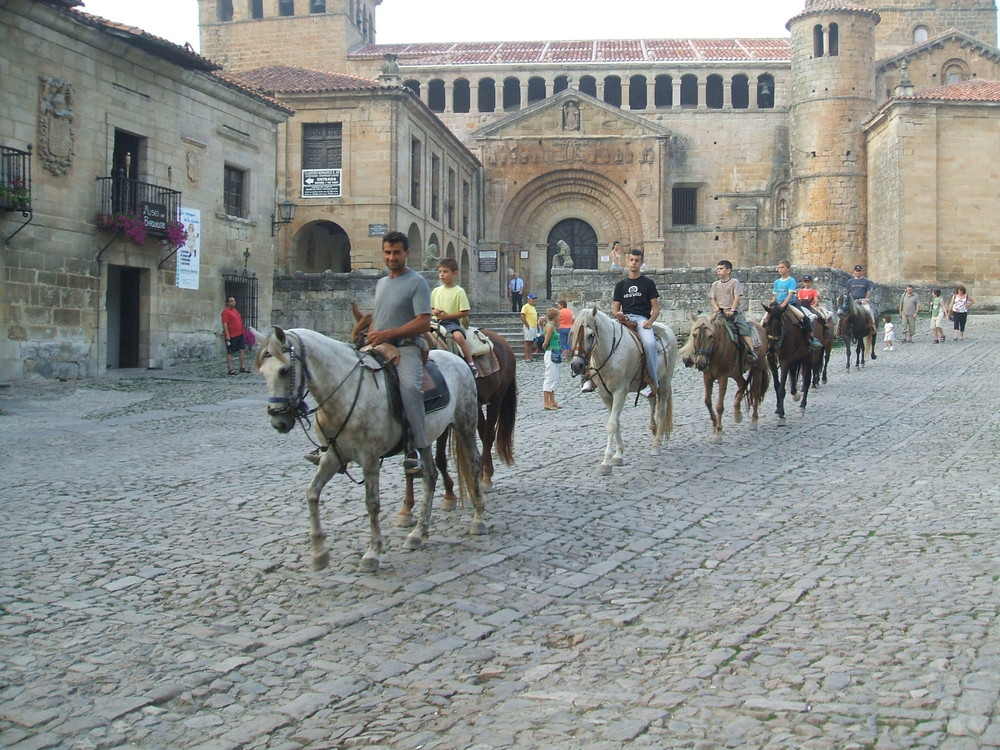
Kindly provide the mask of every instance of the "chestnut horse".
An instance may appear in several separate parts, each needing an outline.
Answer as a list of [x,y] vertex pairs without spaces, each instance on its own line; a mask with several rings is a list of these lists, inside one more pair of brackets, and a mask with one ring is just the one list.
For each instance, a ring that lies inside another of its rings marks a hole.
[[[722,435],[722,419],[729,378],[736,382],[737,388],[733,403],[733,420],[738,423],[742,421],[741,406],[744,400],[751,412],[750,428],[755,430],[758,425],[759,407],[770,382],[766,362],[766,335],[762,326],[755,322],[750,324],[757,332],[760,343],[755,349],[759,360],[751,363],[726,329],[728,324],[716,311],[710,315],[689,313],[693,323],[688,340],[679,353],[682,361],[686,367],[694,366],[702,373],[705,393],[704,401],[713,425],[713,440],[718,441]],[[718,381],[718,397],[713,408],[713,389]]]
[[813,348],[793,313],[776,302],[769,306],[761,303],[766,312],[764,325],[768,338],[767,361],[770,369],[776,395],[776,413],[780,426],[785,424],[784,400],[789,380],[792,397],[796,400],[800,399],[797,390],[798,376],[802,373],[802,391],[798,409],[803,413],[807,405],[808,393],[812,380]]
[[[482,473],[480,485],[485,493],[491,488],[494,469],[492,453],[495,447],[498,458],[508,467],[514,463],[514,431],[516,422],[518,395],[516,375],[516,356],[505,338],[493,331],[480,329],[492,343],[498,366],[495,372],[476,378],[479,409],[477,428],[482,446]],[[447,469],[447,432],[438,438],[435,454],[435,463],[440,472],[445,489],[441,509],[452,510],[455,505],[454,483]],[[413,475],[407,475],[403,505],[397,518],[397,526],[410,526],[413,522],[412,509],[414,505]],[[372,313],[363,313],[352,301],[352,309],[356,322],[351,338],[359,348],[365,343],[365,335],[371,325]]]

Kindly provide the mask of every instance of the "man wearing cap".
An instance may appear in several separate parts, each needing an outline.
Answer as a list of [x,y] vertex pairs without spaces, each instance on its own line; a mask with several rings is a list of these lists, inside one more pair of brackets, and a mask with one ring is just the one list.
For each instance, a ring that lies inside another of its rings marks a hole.
[[867,311],[874,327],[876,319],[876,312],[871,301],[874,291],[874,284],[863,275],[863,267],[857,264],[854,268],[854,277],[848,281],[846,288],[847,295],[858,301]]
[[520,316],[523,328],[524,348],[524,362],[533,362],[532,351],[534,341],[537,335],[538,314],[535,305],[538,296],[530,292],[527,296],[527,300],[520,310]]

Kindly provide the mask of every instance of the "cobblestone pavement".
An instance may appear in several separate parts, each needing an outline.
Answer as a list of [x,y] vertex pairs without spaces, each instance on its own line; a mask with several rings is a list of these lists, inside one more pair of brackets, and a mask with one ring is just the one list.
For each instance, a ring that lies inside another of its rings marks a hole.
[[829,384],[812,394],[806,418],[791,410],[785,428],[776,426],[771,391],[757,432],[726,417],[725,439],[712,444],[698,374],[680,368],[676,375],[676,431],[658,460],[637,450],[648,443],[645,407],[624,412],[625,437],[637,451],[608,478],[598,477],[605,414],[597,396],[579,394],[564,364],[557,392],[563,411],[541,410],[541,364],[522,365],[516,467],[500,467],[488,505],[489,536],[467,537],[468,511],[435,512],[430,542],[417,552],[403,551],[404,531],[391,526],[401,485],[399,458],[385,462],[382,513],[388,545],[377,576],[357,572],[367,533],[361,489],[338,476],[324,494],[332,565],[311,571],[304,491],[311,474],[302,432],[280,437],[269,425],[259,376],[222,377],[223,362],[64,384],[16,385],[0,390],[0,509],[0,746],[11,748],[527,748],[1000,748],[1000,649],[997,478],[1000,317],[974,316],[966,342],[932,346],[927,332],[858,373],[843,373],[843,350],[835,352]]

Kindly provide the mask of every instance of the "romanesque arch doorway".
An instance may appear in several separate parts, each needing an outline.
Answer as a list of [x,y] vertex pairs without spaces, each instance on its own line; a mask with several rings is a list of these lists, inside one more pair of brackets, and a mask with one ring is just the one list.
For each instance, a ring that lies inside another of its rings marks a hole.
[[552,298],[551,270],[553,257],[559,252],[556,245],[559,240],[565,241],[571,249],[575,268],[596,270],[598,266],[597,241],[597,234],[590,224],[580,219],[571,218],[560,221],[550,230],[547,240],[546,267],[546,286],[548,299]]
[[318,221],[307,225],[300,230],[295,239],[294,268],[309,273],[321,273],[329,269],[336,273],[347,273],[351,271],[351,242],[345,230],[337,223],[326,221]]

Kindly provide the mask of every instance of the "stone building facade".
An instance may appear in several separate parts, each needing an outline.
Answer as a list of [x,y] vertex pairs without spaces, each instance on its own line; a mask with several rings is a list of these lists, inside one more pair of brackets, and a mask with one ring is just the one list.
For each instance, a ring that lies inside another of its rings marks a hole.
[[[536,292],[551,290],[551,257],[559,239],[572,245],[577,269],[601,268],[613,240],[645,251],[649,265],[669,268],[710,266],[722,256],[743,267],[769,265],[786,256],[798,264],[847,269],[860,261],[878,281],[972,285],[981,300],[1000,300],[995,244],[981,243],[972,251],[942,235],[924,236],[920,253],[907,243],[898,212],[936,196],[952,203],[934,205],[939,215],[988,202],[987,215],[1000,215],[1000,199],[973,174],[961,175],[928,151],[900,161],[894,173],[884,167],[882,122],[902,112],[926,131],[956,94],[952,88],[971,81],[1000,81],[995,0],[895,0],[891,3],[844,0],[804,0],[803,11],[788,21],[787,39],[659,39],[376,44],[367,23],[379,4],[373,0],[289,0],[274,14],[228,18],[217,0],[200,0],[203,48],[237,71],[283,55],[285,64],[375,78],[389,53],[397,60],[401,80],[482,163],[483,223],[475,247],[499,258],[499,274],[477,283],[480,289],[502,290],[508,272],[518,270]],[[970,128],[996,132],[995,95],[990,88],[960,89],[966,103],[984,113]],[[333,40],[324,46],[274,43],[279,29],[291,29],[293,22],[309,36],[324,25]],[[962,136],[952,145],[973,144],[977,138]],[[990,233],[988,221],[976,237]]]
[[[3,106],[0,110],[0,231],[4,241],[0,256],[0,379],[35,374],[53,378],[94,375],[115,367],[160,367],[188,357],[221,356],[219,314],[225,303],[225,273],[239,271],[238,286],[258,282],[255,313],[269,320],[274,249],[268,219],[274,208],[276,128],[292,111],[218,72],[219,66],[195,53],[136,29],[111,23],[79,11],[74,0],[11,0],[0,7],[0,63],[3,67]],[[175,253],[180,228],[191,231],[187,242]],[[178,256],[185,259],[178,277]]]
[[[280,234],[277,272],[346,273],[359,269],[382,269],[381,236],[390,228],[408,235],[411,248],[410,265],[436,271],[436,258],[451,257],[459,263],[460,283],[472,290],[476,239],[480,235],[481,165],[475,157],[400,81],[391,66],[377,80],[289,66],[267,66],[235,74],[247,83],[274,96],[293,107],[296,114],[279,128],[279,194],[292,198],[298,207],[291,226]],[[324,179],[333,180],[328,190],[317,183]]]

